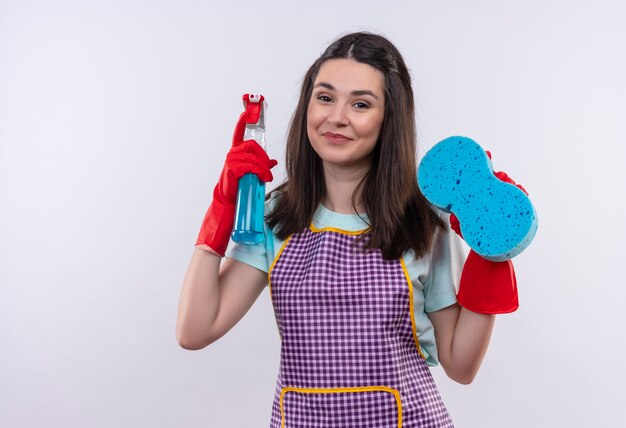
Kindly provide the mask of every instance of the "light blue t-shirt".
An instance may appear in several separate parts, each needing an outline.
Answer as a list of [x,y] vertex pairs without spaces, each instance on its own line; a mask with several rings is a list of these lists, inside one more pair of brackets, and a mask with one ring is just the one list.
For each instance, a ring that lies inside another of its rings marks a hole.
[[[430,251],[420,259],[415,259],[413,251],[408,251],[402,256],[413,286],[414,317],[419,345],[428,365],[438,365],[438,359],[433,326],[426,313],[437,311],[456,303],[456,290],[466,255],[466,247],[462,240],[447,226],[445,230],[438,229]],[[228,250],[226,256],[247,264],[267,273],[284,241],[276,238],[266,224],[265,231],[265,245],[261,244],[254,246],[236,244]],[[350,231],[358,231],[366,229],[370,226],[363,220],[368,218],[363,214],[341,214],[333,212],[320,204],[313,216],[312,223],[318,230],[329,227]],[[272,209],[276,199],[272,198],[266,205],[266,213]],[[447,213],[439,212],[445,223],[449,225]]]

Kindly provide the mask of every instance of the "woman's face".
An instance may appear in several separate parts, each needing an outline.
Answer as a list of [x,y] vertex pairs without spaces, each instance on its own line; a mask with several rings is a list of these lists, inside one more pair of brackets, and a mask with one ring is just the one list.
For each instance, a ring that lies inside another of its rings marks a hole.
[[368,167],[371,163],[370,155],[377,142],[384,116],[385,106],[383,73],[369,65],[350,59],[332,59],[324,62],[321,66],[315,81],[307,112],[307,133],[312,146],[326,166],[330,165],[342,167]]

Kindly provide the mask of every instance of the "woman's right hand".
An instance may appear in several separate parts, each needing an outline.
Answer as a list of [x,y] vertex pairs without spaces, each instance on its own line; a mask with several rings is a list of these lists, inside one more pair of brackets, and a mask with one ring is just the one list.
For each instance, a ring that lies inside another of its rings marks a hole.
[[269,182],[273,180],[271,170],[277,163],[275,159],[270,159],[264,149],[255,140],[248,140],[241,142],[235,142],[228,153],[218,182],[213,193],[213,199],[204,218],[196,243],[196,247],[211,251],[223,257],[228,245],[234,222],[236,199],[239,179],[247,173],[252,173],[258,176],[260,182]]
[[[487,314],[500,314],[514,312],[519,306],[516,278],[512,261],[508,260],[497,262],[485,259],[471,249],[464,265],[460,281],[457,300],[460,305],[473,312]],[[527,191],[513,180],[503,171],[493,172],[499,180],[516,186],[528,196]],[[451,229],[463,239],[459,220],[455,214],[451,213],[449,220]],[[491,160],[491,153],[487,151],[487,155]]]

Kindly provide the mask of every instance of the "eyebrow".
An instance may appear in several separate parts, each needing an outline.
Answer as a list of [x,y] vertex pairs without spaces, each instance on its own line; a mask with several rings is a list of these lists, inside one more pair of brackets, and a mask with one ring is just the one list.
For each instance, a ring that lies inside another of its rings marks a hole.
[[[365,95],[369,95],[378,100],[380,98],[379,97],[369,90],[355,90],[351,92],[351,95],[360,96]],[[335,90],[335,87],[328,83],[324,82],[320,82],[314,86],[314,88],[321,87],[323,87],[330,90]]]

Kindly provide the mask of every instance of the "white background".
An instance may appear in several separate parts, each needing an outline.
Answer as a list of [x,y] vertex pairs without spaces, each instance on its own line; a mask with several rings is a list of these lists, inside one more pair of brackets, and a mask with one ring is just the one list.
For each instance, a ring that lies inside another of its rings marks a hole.
[[507,172],[529,190],[541,220],[534,243],[516,259],[521,306],[517,313],[498,317],[491,346],[477,379],[470,387],[453,383],[439,367],[432,370],[457,427],[625,427],[626,377],[624,365],[624,250],[625,234],[626,8],[624,1],[402,1],[228,2],[228,6],[206,1],[64,1],[0,0],[0,427],[267,427],[279,359],[279,343],[268,292],[263,293],[246,317],[221,341],[200,352],[179,349],[174,337],[178,295],[195,239],[229,144],[244,91],[263,91],[269,102],[267,122],[270,155],[280,160],[276,183],[283,179],[284,137],[305,70],[334,38],[356,29],[384,33],[398,46],[411,70],[416,94],[421,153],[446,136],[460,134],[472,137],[494,154],[494,166]]

